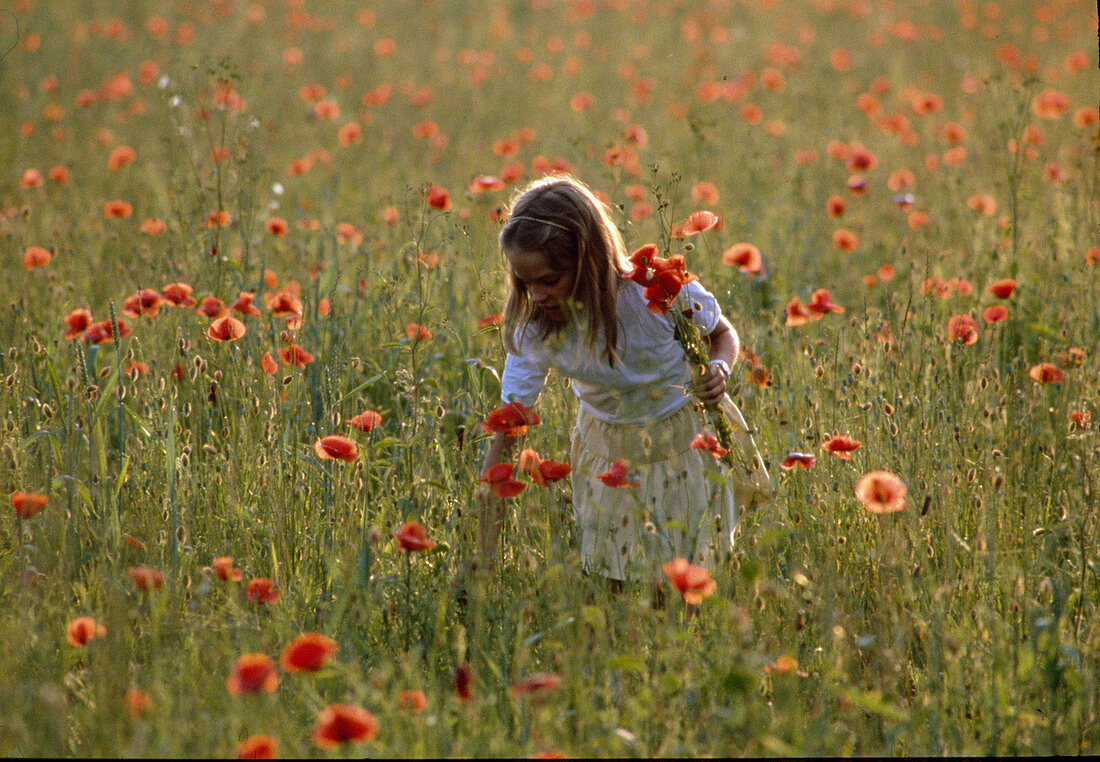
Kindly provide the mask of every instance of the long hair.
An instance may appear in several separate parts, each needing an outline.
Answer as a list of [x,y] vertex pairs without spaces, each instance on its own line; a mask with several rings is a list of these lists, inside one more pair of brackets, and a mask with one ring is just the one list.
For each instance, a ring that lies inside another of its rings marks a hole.
[[[568,176],[549,176],[533,182],[520,192],[511,205],[510,215],[499,236],[501,252],[541,252],[555,269],[574,273],[573,286],[567,305],[571,314],[581,309],[587,316],[587,342],[594,352],[598,352],[601,339],[609,364],[614,365],[619,329],[616,311],[617,292],[628,265],[623,241],[606,208],[582,182]],[[503,334],[505,349],[517,354],[515,336],[534,322],[544,340],[561,326],[536,314],[525,286],[507,264],[508,294],[504,313]]]

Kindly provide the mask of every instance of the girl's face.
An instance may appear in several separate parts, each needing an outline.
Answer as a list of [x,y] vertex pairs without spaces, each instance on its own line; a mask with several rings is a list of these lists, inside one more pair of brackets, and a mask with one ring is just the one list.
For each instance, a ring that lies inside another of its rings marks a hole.
[[571,270],[560,270],[551,265],[544,253],[537,251],[523,251],[521,252],[506,252],[506,256],[511,266],[514,276],[526,291],[533,306],[543,315],[555,322],[565,321],[564,303],[573,293],[575,276]]

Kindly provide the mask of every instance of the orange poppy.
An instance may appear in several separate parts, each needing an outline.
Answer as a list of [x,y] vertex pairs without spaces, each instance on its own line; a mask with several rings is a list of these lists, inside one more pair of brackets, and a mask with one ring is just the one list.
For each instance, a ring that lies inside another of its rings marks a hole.
[[314,450],[318,457],[324,460],[340,460],[346,462],[354,462],[358,456],[358,446],[354,441],[342,435],[328,435],[318,439],[315,443]]
[[278,370],[278,365],[269,352],[265,352],[260,361],[261,370],[268,375],[274,375]]
[[762,257],[757,247],[748,243],[743,242],[735,244],[722,253],[722,261],[725,265],[738,267],[741,272],[748,275],[760,274],[763,269]]
[[141,232],[146,235],[155,236],[159,235],[165,231],[167,226],[161,219],[149,218],[142,221],[140,228]]
[[39,246],[30,246],[25,250],[23,262],[25,269],[28,271],[48,265],[52,257],[51,252],[43,247]]
[[288,347],[281,347],[278,351],[278,355],[283,363],[303,370],[308,364],[314,361],[314,355],[295,343],[291,343]]
[[337,649],[337,643],[329,637],[318,633],[308,632],[300,635],[292,640],[283,651],[280,657],[280,664],[287,673],[304,672],[316,672],[325,666]]
[[629,468],[628,464],[626,460],[617,460],[611,466],[608,471],[598,475],[595,477],[609,487],[620,488],[636,488],[641,486],[638,482],[627,481],[626,478]]
[[868,512],[876,514],[883,514],[897,512],[905,509],[907,489],[904,483],[894,474],[888,471],[872,471],[863,475],[858,482],[855,489],[856,496]]
[[215,558],[211,565],[218,577],[223,581],[228,581],[239,582],[243,577],[243,573],[238,569],[233,567],[233,561],[232,557],[226,556]]
[[673,226],[670,236],[674,238],[684,238],[719,227],[721,221],[720,217],[714,213],[706,210],[700,210],[690,214],[682,224]]
[[496,176],[486,175],[478,175],[469,183],[469,190],[473,193],[480,193],[490,191],[497,191],[503,189],[505,185],[504,181]]
[[224,317],[228,315],[228,310],[222,300],[214,296],[206,296],[195,311],[196,313],[213,319]]
[[93,618],[88,616],[81,616],[69,621],[66,628],[67,641],[71,645],[79,647],[85,645],[94,638],[106,636],[107,630],[103,625],[97,624]]
[[33,168],[28,168],[23,174],[20,183],[22,187],[27,189],[41,187],[44,183],[42,175],[40,171]]
[[706,431],[697,433],[691,442],[689,446],[692,449],[704,450],[711,453],[716,458],[723,458],[728,452],[727,448],[723,447],[713,433]]
[[487,468],[478,479],[482,482],[488,484],[492,493],[499,498],[504,499],[515,496],[525,488],[524,483],[513,478],[514,466],[510,463],[498,463]]
[[764,666],[765,673],[770,674],[776,673],[783,674],[793,671],[797,676],[806,677],[808,673],[798,670],[798,661],[787,655],[781,655],[774,661]]
[[274,661],[267,654],[257,653],[243,654],[237,659],[231,672],[226,681],[226,686],[229,692],[234,695],[240,695],[248,693],[274,692],[279,685],[279,678]]
[[986,216],[991,216],[995,214],[997,206],[994,198],[987,194],[976,194],[967,199],[967,207],[977,213]]
[[207,332],[208,337],[217,341],[236,341],[245,335],[246,329],[243,323],[235,318],[227,315],[216,319],[211,322]]
[[481,318],[477,322],[478,327],[487,327],[501,325],[503,321],[503,313],[495,313]]
[[1009,298],[1014,292],[1017,286],[1017,282],[1011,278],[1006,278],[995,281],[987,289],[988,292],[998,298],[1003,299]]
[[133,162],[136,158],[136,152],[130,146],[124,145],[115,148],[108,157],[107,165],[110,170],[116,171],[124,167]]
[[[111,320],[107,319],[90,325],[82,335],[82,340],[94,344],[100,344],[112,342],[114,339],[114,326]],[[121,318],[117,318],[117,322],[119,330],[119,335],[122,337],[128,336],[132,331]]]
[[1052,363],[1048,362],[1042,362],[1029,369],[1029,376],[1036,381],[1040,383],[1061,383],[1064,379],[1065,375],[1064,371]]
[[192,297],[193,289],[189,284],[178,282],[166,285],[162,290],[161,293],[165,300],[173,305],[186,307],[195,306],[198,302]]
[[436,547],[437,543],[427,538],[426,530],[423,525],[416,521],[411,521],[405,523],[391,534],[397,541],[401,549],[408,551],[423,551]]
[[369,432],[380,424],[382,420],[381,414],[372,410],[366,410],[349,419],[349,423],[355,428],[365,432]]
[[429,329],[425,326],[415,322],[411,322],[406,325],[405,330],[407,338],[411,340],[429,340],[433,335]]
[[1046,88],[1035,96],[1032,101],[1031,106],[1033,113],[1040,118],[1051,120],[1058,119],[1067,113],[1071,106],[1071,102],[1068,96],[1061,92],[1050,88]]
[[268,310],[272,312],[274,316],[282,316],[291,315],[301,317],[303,313],[303,307],[301,301],[288,287],[272,293],[264,293],[264,303]]
[[125,695],[125,707],[128,715],[134,718],[139,717],[152,708],[152,701],[148,695],[144,691],[134,688],[129,688]]
[[985,321],[990,324],[1004,321],[1008,316],[1008,309],[1003,305],[998,304],[986,308],[983,312],[982,316]]
[[330,705],[323,710],[318,718],[312,734],[313,743],[320,748],[327,749],[335,748],[346,743],[362,743],[370,741],[377,735],[378,725],[374,715],[366,709],[353,705],[337,703]]
[[947,329],[948,337],[950,341],[969,345],[976,343],[978,339],[977,323],[970,315],[964,314],[958,314],[953,316],[949,319]]
[[854,143],[849,145],[849,149],[847,157],[847,169],[851,172],[861,172],[873,170],[877,165],[877,158],[872,152],[859,143]]
[[160,307],[167,302],[159,293],[152,289],[141,289],[124,300],[123,313],[129,317],[136,318],[144,315],[152,317],[158,314]]
[[275,588],[272,580],[267,578],[253,578],[247,584],[247,596],[250,601],[260,603],[268,604],[277,602],[281,595],[281,589]]
[[832,239],[834,248],[840,251],[850,252],[856,249],[859,245],[859,238],[853,233],[846,229],[839,229],[834,231]]
[[444,211],[449,211],[452,207],[452,203],[449,191],[442,187],[432,184],[425,191],[425,197],[427,202],[430,207]]
[[269,234],[277,236],[283,236],[287,234],[289,230],[288,224],[284,218],[278,217],[270,217],[265,224],[265,229]]
[[104,216],[108,219],[125,219],[130,217],[134,211],[132,205],[127,202],[118,199],[106,202],[104,206]]
[[249,292],[240,292],[238,297],[235,302],[228,308],[232,311],[239,312],[257,317],[261,316],[259,309],[253,303],[256,294]]
[[75,339],[81,335],[93,322],[93,317],[91,312],[86,309],[82,308],[71,311],[63,320],[69,327],[65,334],[65,338],[71,340]]
[[164,579],[162,573],[151,567],[147,566],[129,567],[128,574],[137,589],[143,591],[149,591],[162,587]]
[[832,453],[842,460],[851,460],[850,453],[859,447],[861,443],[859,440],[841,435],[837,435],[829,438],[822,443],[822,449]]
[[397,702],[398,706],[405,710],[413,712],[419,712],[427,707],[427,699],[425,694],[419,690],[404,690],[398,695]]
[[[713,183],[706,181],[700,181],[693,186],[690,193],[693,202],[711,205],[717,204],[719,197],[719,192],[717,188]],[[640,197],[634,200],[642,200]]]
[[518,401],[514,401],[506,404],[490,412],[482,424],[483,429],[488,433],[503,433],[511,437],[526,435],[530,426],[539,424],[540,420],[538,414]]
[[815,465],[816,459],[814,455],[806,453],[796,452],[791,452],[782,458],[780,465],[782,469],[787,470],[793,469],[797,466],[807,469],[811,468]]
[[841,306],[831,301],[831,292],[826,289],[818,289],[813,292],[810,302],[806,306],[807,311],[820,315],[830,312],[843,314],[846,310]]
[[797,327],[821,318],[823,314],[810,312],[801,302],[798,296],[794,296],[788,303],[786,310],[786,319],[785,324],[789,327]]
[[696,606],[701,604],[702,600],[715,592],[717,587],[708,570],[700,566],[693,565],[684,558],[677,558],[664,564],[662,568],[665,574],[674,586],[682,595],[685,603]]
[[827,215],[833,218],[837,218],[843,215],[846,209],[846,201],[841,197],[837,195],[833,195],[827,200],[826,207]]
[[269,735],[257,734],[248,737],[238,745],[236,752],[236,759],[277,759],[278,742]]
[[560,676],[553,673],[535,673],[512,685],[509,691],[514,699],[523,696],[529,696],[536,697],[544,695],[557,689],[561,682]]

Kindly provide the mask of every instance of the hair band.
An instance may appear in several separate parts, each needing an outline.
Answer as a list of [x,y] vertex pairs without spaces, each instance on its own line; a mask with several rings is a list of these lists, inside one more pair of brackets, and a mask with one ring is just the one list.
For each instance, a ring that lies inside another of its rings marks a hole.
[[555,227],[569,233],[573,232],[571,229],[559,223],[546,219],[523,215],[509,216],[508,222],[515,220],[526,220],[541,224]]

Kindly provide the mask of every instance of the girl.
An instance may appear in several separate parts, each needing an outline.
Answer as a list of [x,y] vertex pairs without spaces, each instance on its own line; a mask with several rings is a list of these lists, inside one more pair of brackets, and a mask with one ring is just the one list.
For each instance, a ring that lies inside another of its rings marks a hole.
[[[685,392],[690,388],[703,403],[717,403],[724,396],[730,368],[738,353],[738,338],[713,297],[695,281],[685,286],[672,309],[691,307],[692,317],[709,343],[710,366],[704,373],[692,373],[674,334],[672,317],[648,311],[641,286],[622,277],[629,267],[622,240],[602,203],[578,180],[557,176],[536,181],[519,195],[499,236],[509,283],[502,333],[507,354],[502,381],[502,401],[534,406],[551,368],[569,378],[581,403],[571,445],[573,502],[584,572],[607,577],[617,589],[624,581],[652,579],[663,562],[678,556],[708,566],[730,548],[736,519],[731,491],[705,473],[717,469],[711,454],[688,446],[704,428],[703,418]],[[504,503],[489,497],[483,507],[479,529],[482,560],[488,567],[494,562],[504,518]],[[496,433],[485,460],[486,469],[512,456],[512,438]]]

